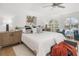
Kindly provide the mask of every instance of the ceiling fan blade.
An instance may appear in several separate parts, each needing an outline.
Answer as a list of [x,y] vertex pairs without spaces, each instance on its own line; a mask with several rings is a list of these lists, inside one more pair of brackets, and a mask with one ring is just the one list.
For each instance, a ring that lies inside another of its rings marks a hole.
[[44,8],[47,7],[51,7],[51,5],[46,5],[48,6],[43,6]]
[[63,8],[65,8],[65,6],[62,6],[58,5],[58,7]]
[[53,6],[57,6],[63,3],[53,3]]

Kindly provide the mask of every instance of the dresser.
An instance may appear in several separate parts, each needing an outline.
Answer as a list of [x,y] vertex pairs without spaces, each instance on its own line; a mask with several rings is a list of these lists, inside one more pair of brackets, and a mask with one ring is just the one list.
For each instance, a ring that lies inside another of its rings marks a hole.
[[21,42],[22,31],[12,31],[8,32],[9,31],[5,32],[0,32],[0,46],[2,47],[11,45],[16,44]]

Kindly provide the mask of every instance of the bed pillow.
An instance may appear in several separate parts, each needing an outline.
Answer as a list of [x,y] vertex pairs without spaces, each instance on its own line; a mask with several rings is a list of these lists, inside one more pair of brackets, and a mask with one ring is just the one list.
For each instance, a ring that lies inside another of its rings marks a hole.
[[42,33],[42,28],[41,27],[37,27],[37,33]]
[[31,29],[27,29],[26,31],[26,29],[22,29],[22,32],[26,34],[31,33],[32,30]]
[[63,41],[67,39],[63,36],[65,35],[59,34],[59,36],[56,36],[54,41],[58,44]]
[[26,32],[25,29],[22,29],[22,32],[25,33]]
[[37,28],[32,28],[33,33],[37,33]]

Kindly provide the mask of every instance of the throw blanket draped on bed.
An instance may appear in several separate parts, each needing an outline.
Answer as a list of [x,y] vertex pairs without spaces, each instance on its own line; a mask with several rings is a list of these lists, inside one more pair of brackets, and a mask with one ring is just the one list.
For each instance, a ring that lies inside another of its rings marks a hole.
[[58,44],[53,47],[52,46],[52,50],[50,54],[52,56],[68,56],[70,54],[73,56],[77,56],[77,52],[75,48],[76,47],[74,47],[71,45],[65,42],[62,42]]

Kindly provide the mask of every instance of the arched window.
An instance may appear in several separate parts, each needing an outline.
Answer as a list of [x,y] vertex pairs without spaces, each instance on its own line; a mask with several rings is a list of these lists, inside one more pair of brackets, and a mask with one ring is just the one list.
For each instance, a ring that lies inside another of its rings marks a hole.
[[78,28],[78,26],[79,22],[77,18],[73,17],[68,17],[70,18],[67,18],[65,22],[65,26],[69,26],[70,29],[74,27]]

